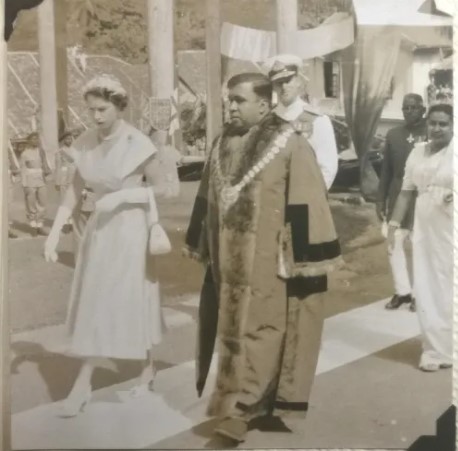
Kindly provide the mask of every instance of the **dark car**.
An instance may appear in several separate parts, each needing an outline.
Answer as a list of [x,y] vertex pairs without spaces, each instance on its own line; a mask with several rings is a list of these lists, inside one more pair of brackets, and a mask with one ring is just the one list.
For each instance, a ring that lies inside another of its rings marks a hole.
[[[339,158],[338,167],[338,172],[331,188],[332,192],[346,191],[350,189],[359,187],[360,183],[360,162],[357,158],[346,160]],[[383,159],[383,150],[371,148],[369,151],[368,158],[374,169],[378,177],[380,177],[381,170]]]
[[[360,161],[355,152],[352,144],[348,127],[346,123],[335,118],[331,117],[337,144],[339,156],[338,169],[335,179],[331,188],[333,192],[346,191],[358,188],[360,184]],[[378,176],[380,175],[383,158],[384,140],[386,139],[380,135],[376,135],[372,141],[370,149],[368,151],[368,158]]]
[[[347,191],[350,189],[359,187],[360,181],[360,163],[355,153],[348,150],[352,147],[347,125],[343,122],[337,119],[331,118],[336,138],[339,155],[338,170],[336,177],[331,189],[333,191]],[[204,163],[203,158],[202,161],[183,162],[178,168],[179,177],[181,181],[193,181],[200,180]],[[368,159],[379,177],[383,158],[384,138],[376,134],[369,150]]]

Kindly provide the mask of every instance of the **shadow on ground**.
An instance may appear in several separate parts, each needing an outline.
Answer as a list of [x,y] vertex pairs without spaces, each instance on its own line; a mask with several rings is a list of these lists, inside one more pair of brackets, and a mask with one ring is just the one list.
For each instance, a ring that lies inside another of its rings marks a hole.
[[[83,360],[60,354],[46,351],[41,345],[35,343],[23,341],[18,341],[11,344],[11,351],[15,356],[11,364],[11,374],[18,374],[20,370],[20,366],[28,362],[36,364],[41,378],[46,385],[50,398],[54,402],[63,399],[67,396],[75,380]],[[104,364],[107,368],[97,368],[94,373],[92,381],[92,388],[96,390],[128,381],[138,376],[141,370],[141,361],[117,360],[115,361],[108,361]],[[169,368],[173,366],[166,362],[159,360],[155,362],[155,366],[158,371]],[[113,369],[108,369],[111,365]]]

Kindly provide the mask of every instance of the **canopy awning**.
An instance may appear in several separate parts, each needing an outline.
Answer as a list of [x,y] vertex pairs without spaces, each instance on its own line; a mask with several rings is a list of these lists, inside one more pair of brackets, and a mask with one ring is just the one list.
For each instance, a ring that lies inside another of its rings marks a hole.
[[453,56],[451,56],[446,58],[439,63],[438,63],[432,68],[432,72],[437,71],[453,70]]
[[[306,60],[326,55],[350,46],[354,41],[354,18],[349,14],[337,12],[316,28],[291,31],[285,35],[286,45],[289,49],[288,53],[292,53]],[[236,59],[260,62],[277,54],[276,32],[254,29],[225,22],[222,26],[221,37],[221,54]]]
[[450,16],[453,16],[455,9],[453,4],[455,0],[423,0],[424,3],[419,8],[420,12],[426,12],[426,13],[442,15],[446,14]]
[[434,0],[435,5],[437,10],[446,14],[453,16],[456,11],[457,11],[456,5],[456,3],[454,7],[455,0]]
[[[375,25],[379,26],[388,25],[419,26],[435,27],[440,26],[453,26],[453,21],[452,17],[423,13],[419,10],[426,0],[383,0],[379,1],[369,0],[353,0],[358,25]],[[443,0],[446,4],[448,0]],[[437,0],[437,6],[439,7]]]

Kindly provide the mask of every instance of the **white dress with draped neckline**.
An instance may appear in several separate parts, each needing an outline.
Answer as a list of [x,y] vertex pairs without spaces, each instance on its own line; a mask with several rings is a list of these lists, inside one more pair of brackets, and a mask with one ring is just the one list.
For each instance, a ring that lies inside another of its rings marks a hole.
[[417,303],[418,316],[422,333],[423,351],[427,356],[441,363],[451,364],[453,347],[452,331],[453,323],[453,202],[445,202],[446,196],[453,193],[453,141],[449,145],[436,153],[429,152],[427,143],[418,144],[412,151],[407,161],[403,186],[403,190],[414,190],[418,192],[415,208],[415,214],[412,238],[413,257],[414,293]]
[[[89,219],[80,244],[71,292],[67,321],[70,338],[69,354],[84,357],[99,357],[129,359],[145,359],[152,345],[160,342],[164,324],[161,312],[159,288],[154,269],[154,258],[148,254],[149,218],[148,204],[123,204],[113,212],[94,214]],[[144,167],[157,150],[146,136],[129,124],[124,123],[111,139],[99,142],[96,130],[89,130],[77,140],[71,154],[77,168],[87,186],[93,190],[97,199],[110,192],[143,186]]]

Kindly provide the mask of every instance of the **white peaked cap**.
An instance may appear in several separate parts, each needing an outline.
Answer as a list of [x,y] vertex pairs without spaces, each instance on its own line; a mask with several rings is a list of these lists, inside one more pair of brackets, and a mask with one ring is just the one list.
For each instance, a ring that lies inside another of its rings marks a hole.
[[295,55],[291,54],[281,54],[268,58],[262,65],[264,71],[269,77],[271,81],[275,81],[292,76],[298,74],[302,75],[301,70],[303,66],[303,60],[299,57]]

